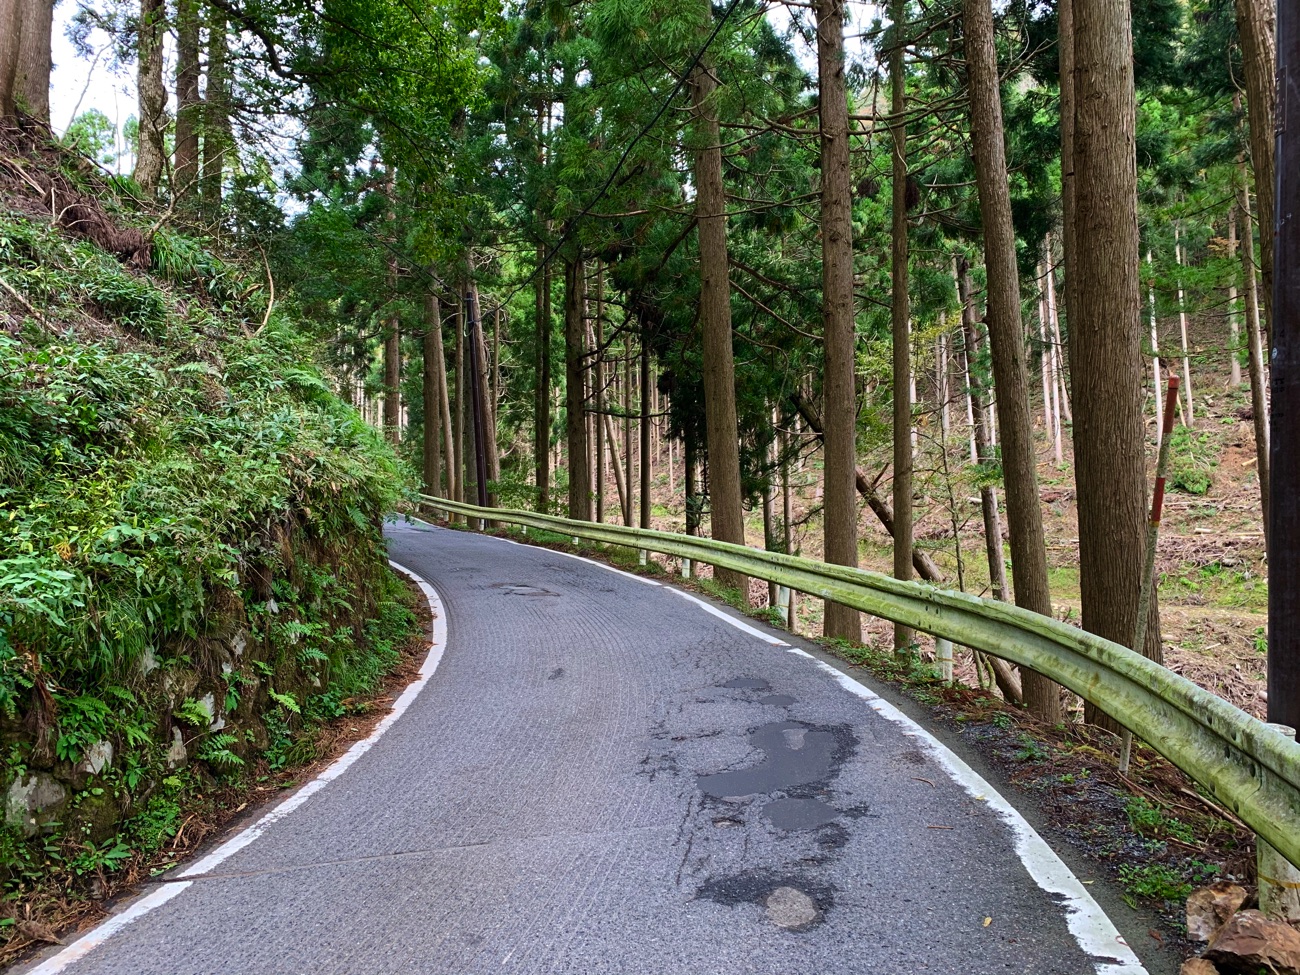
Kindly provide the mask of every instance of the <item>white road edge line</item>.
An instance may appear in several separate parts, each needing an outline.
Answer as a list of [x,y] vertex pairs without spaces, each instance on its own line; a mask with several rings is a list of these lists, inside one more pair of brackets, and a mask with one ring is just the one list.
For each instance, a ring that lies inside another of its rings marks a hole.
[[995,788],[945,745],[909,717],[849,675],[798,648],[791,647],[789,651],[811,658],[850,692],[867,701],[880,716],[900,726],[923,745],[954,781],[976,800],[986,803],[1003,821],[1012,833],[1016,852],[1029,875],[1045,892],[1057,896],[1065,909],[1067,926],[1082,950],[1092,958],[1097,975],[1147,975],[1146,969],[1100,906],[1068,867],[1017,810]]
[[758,629],[688,592],[670,586],[670,591],[702,608],[707,612],[725,621],[734,627],[775,647],[789,648],[791,645],[787,642],[764,632]]
[[[663,583],[631,573],[592,559],[554,549],[544,549],[554,554],[559,555],[600,567],[634,581],[654,587],[662,587]],[[527,544],[508,539],[500,539],[511,544],[520,545]],[[529,546],[536,548],[544,548],[541,546]]]
[[377,724],[368,737],[353,744],[344,754],[312,780],[248,827],[181,872],[178,880],[166,883],[111,917],[54,956],[28,971],[25,975],[58,975],[122,929],[181,893],[195,882],[186,878],[211,872],[216,866],[253,842],[269,828],[301,806],[314,794],[339,777],[375,744],[409,707],[436,671],[446,648],[447,622],[444,607],[438,594],[428,582],[412,570],[389,559],[391,567],[407,576],[419,586],[433,614],[430,649],[420,667],[417,679],[407,686],[384,718]]
[[[976,800],[988,804],[1013,834],[1015,850],[1030,877],[1044,891],[1060,898],[1068,929],[1082,950],[1093,959],[1096,975],[1148,975],[1147,970],[1104,911],[1069,868],[1020,813],[992,785],[927,730],[850,675],[798,648],[764,633],[685,591],[665,586],[738,629],[814,662],[849,692],[869,702],[874,711],[920,741],[951,778]],[[623,571],[592,561],[596,565],[627,576]]]
[[[597,566],[625,577],[631,580],[654,587],[662,587],[663,583],[625,571],[601,562],[575,554],[553,549],[479,532],[474,532],[480,537],[503,542],[514,545],[544,550],[556,555],[566,557]],[[453,530],[442,527],[417,516],[408,514],[406,517],[440,531]]]

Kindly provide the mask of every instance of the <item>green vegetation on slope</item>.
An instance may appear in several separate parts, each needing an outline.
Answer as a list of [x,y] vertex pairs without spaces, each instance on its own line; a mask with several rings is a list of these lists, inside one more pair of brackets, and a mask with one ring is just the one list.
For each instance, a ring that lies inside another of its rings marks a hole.
[[[294,323],[270,308],[261,284],[182,235],[155,234],[149,273],[132,270],[107,251],[18,212],[0,216],[0,488],[0,790],[4,795],[0,872],[6,899],[29,895],[55,872],[75,892],[77,879],[110,871],[176,835],[186,797],[259,768],[273,770],[315,758],[314,724],[344,714],[398,660],[398,647],[417,627],[406,591],[387,568],[380,525],[403,491],[407,476],[386,444],[326,385]],[[0,903],[0,941],[13,922]]]
[[144,276],[132,275],[87,241],[69,247],[56,233],[26,222],[0,220],[0,260],[13,285],[48,302],[46,316],[71,321],[84,302],[94,304],[135,334],[96,340],[33,333],[0,339],[0,499],[4,506],[0,574],[6,597],[0,607],[0,707],[12,715],[19,696],[34,686],[36,663],[23,655],[39,648],[40,665],[54,683],[103,681],[134,665],[165,636],[197,633],[215,587],[235,587],[262,525],[295,513],[321,537],[372,529],[377,515],[394,502],[399,478],[393,459],[351,410],[336,399],[313,369],[299,364],[308,358],[288,326],[274,316],[261,332],[248,338],[218,317],[220,310],[170,293]]

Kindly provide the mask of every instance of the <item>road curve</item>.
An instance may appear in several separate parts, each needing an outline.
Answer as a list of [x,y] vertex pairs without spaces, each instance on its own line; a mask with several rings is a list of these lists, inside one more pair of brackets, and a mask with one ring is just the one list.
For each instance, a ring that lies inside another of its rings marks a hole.
[[389,527],[390,555],[428,580],[442,597],[449,634],[438,669],[374,746],[219,864],[187,882],[161,883],[129,912],[129,922],[87,951],[74,946],[36,970],[77,975],[477,973],[640,973],[645,975],[995,973],[1139,975],[1144,970],[1090,897],[1026,825],[1008,822],[1005,803],[956,759],[877,698],[814,658],[667,588],[550,551],[415,523]]

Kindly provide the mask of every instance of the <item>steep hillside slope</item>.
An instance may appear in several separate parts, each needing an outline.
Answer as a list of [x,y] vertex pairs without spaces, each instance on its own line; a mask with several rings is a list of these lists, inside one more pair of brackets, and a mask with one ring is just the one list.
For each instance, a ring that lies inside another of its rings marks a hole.
[[392,452],[331,392],[293,323],[276,312],[264,284],[139,210],[81,163],[10,129],[0,134],[0,769],[4,821],[0,828],[0,936],[12,930],[4,905],[57,871],[90,880],[177,832],[186,796],[266,762],[272,769],[313,757],[309,724],[347,711],[350,696],[368,687],[396,657],[395,645],[413,626],[405,591],[386,565],[380,525],[405,483]]

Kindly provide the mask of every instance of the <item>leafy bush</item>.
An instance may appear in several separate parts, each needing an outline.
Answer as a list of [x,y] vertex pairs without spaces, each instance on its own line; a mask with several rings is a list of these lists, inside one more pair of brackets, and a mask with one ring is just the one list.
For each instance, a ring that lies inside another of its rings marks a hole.
[[1197,434],[1186,426],[1178,426],[1171,435],[1170,448],[1170,467],[1168,479],[1171,488],[1198,496],[1206,494],[1212,485],[1212,475],[1217,463],[1215,459],[1217,451],[1211,436],[1206,433]]
[[[312,362],[311,348],[290,323],[275,315],[255,333],[238,316],[255,309],[257,287],[186,238],[162,232],[156,240],[155,261],[164,284],[125,268],[87,242],[70,243],[49,227],[0,215],[0,264],[10,282],[38,300],[48,322],[68,322],[76,331],[31,326],[17,338],[0,333],[0,718],[16,716],[34,686],[76,689],[58,696],[59,756],[72,760],[121,721],[117,709],[101,716],[87,703],[135,676],[146,653],[161,656],[179,641],[202,634],[219,593],[241,593],[250,567],[282,560],[265,538],[268,527],[294,525],[309,538],[364,540],[356,557],[382,565],[381,515],[395,504],[408,478],[389,448],[337,397]],[[245,295],[234,315],[217,302]],[[303,656],[328,651],[317,642]]]

